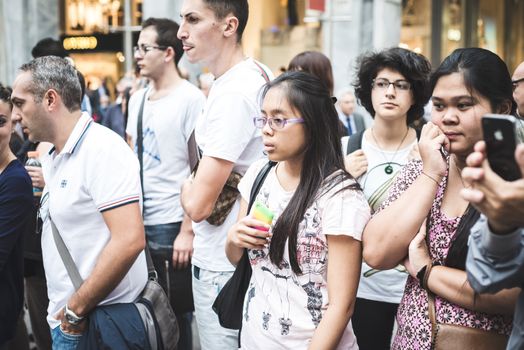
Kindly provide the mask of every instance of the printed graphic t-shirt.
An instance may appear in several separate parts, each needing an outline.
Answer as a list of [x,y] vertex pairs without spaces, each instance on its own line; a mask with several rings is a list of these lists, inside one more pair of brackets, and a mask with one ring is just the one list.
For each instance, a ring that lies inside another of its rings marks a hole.
[[[283,267],[279,268],[270,261],[268,249],[248,251],[253,271],[244,303],[241,338],[242,347],[248,349],[306,349],[329,304],[327,285],[328,248],[326,235],[346,235],[360,241],[363,229],[370,217],[370,210],[362,192],[350,189],[340,190],[351,183],[350,179],[335,186],[319,198],[308,208],[300,225],[297,240],[297,258],[302,271],[302,275],[297,275],[293,272],[289,263],[287,243],[284,252]],[[279,183],[273,167],[268,175],[256,199],[265,204],[275,215],[273,220],[274,224],[291,199],[293,192],[286,192]],[[262,159],[250,167],[239,186],[242,198],[248,202],[254,179],[267,161]],[[345,328],[338,349],[358,349],[351,322]]]

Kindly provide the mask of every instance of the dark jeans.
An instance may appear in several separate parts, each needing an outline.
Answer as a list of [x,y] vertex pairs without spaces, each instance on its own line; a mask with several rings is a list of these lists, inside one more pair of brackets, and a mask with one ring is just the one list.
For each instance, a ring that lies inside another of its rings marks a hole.
[[191,326],[193,306],[193,301],[191,287],[191,267],[181,270],[174,270],[172,262],[173,243],[180,230],[181,222],[175,223],[156,225],[146,225],[145,228],[148,244],[155,269],[157,271],[159,283],[164,289],[169,298],[177,319],[180,331],[180,339],[178,345],[179,350],[192,350],[192,333]]
[[386,350],[390,349],[395,317],[397,312],[398,304],[381,302],[359,298],[357,297],[354,312],[352,318],[353,329],[356,336],[358,345],[360,350]]

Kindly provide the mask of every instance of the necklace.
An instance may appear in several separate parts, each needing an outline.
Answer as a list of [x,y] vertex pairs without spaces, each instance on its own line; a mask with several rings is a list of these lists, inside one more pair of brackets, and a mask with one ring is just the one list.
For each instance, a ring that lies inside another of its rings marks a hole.
[[378,142],[377,138],[375,137],[373,128],[372,126],[371,131],[373,139],[378,147],[380,151],[387,163],[384,169],[385,173],[389,175],[393,173],[393,168],[391,164],[393,160],[394,160],[397,153],[403,143],[409,132],[409,127],[408,127],[404,136],[399,144],[396,149],[391,159],[391,160],[388,161],[387,157],[383,151],[382,152],[382,148]]

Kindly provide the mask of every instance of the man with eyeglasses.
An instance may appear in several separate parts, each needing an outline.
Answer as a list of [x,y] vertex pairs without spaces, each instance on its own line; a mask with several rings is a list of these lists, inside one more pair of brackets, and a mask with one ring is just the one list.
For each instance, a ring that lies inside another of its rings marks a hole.
[[513,91],[513,97],[517,105],[517,116],[524,119],[524,62],[521,62],[517,67],[514,72],[512,77]]
[[225,244],[228,230],[236,221],[240,205],[238,198],[222,224],[215,226],[207,221],[228,178],[233,171],[242,175],[253,162],[263,157],[263,147],[260,131],[255,128],[253,117],[259,115],[260,107],[257,97],[260,89],[268,78],[269,70],[250,58],[245,57],[240,43],[248,17],[248,0],[184,0],[181,12],[182,19],[178,33],[189,61],[193,63],[198,62],[206,66],[215,77],[203,112],[199,118],[195,132],[196,141],[202,151],[202,156],[195,176],[184,183],[182,190],[182,204],[187,214],[191,217],[195,234],[193,263],[193,291],[195,303],[195,312],[202,349],[238,349],[238,332],[220,327],[217,316],[211,308],[220,290],[232,275],[235,268],[228,260],[225,254]]
[[193,307],[190,263],[193,250],[193,233],[190,219],[185,215],[180,202],[180,187],[190,173],[187,143],[206,99],[199,89],[180,76],[177,65],[183,54],[182,43],[176,36],[179,26],[173,20],[158,18],[149,18],[143,24],[135,51],[135,57],[141,76],[149,79],[150,85],[132,95],[129,105],[129,118],[126,131],[129,143],[141,160],[143,197],[143,212],[146,236],[148,244],[160,283],[166,291],[178,320],[180,331],[179,350],[192,349],[191,323]]

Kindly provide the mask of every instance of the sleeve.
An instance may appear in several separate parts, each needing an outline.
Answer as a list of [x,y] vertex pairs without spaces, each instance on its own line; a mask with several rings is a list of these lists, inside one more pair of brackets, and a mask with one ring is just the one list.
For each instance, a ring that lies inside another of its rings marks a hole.
[[250,102],[247,97],[239,94],[229,93],[215,98],[213,103],[208,107],[206,124],[205,143],[203,155],[226,160],[235,163],[238,159],[254,136],[258,131],[254,126],[252,118],[256,115],[257,111],[254,103]]
[[[322,229],[325,235],[346,235],[360,241],[364,228],[371,217],[371,210],[362,192],[358,190],[350,189],[345,189],[332,196],[327,200],[323,210],[322,219]],[[349,184],[345,181],[345,185]]]
[[401,196],[409,187],[416,179],[420,174],[422,170],[422,160],[412,160],[402,167],[402,168],[397,175],[395,180],[388,193],[386,200],[384,200],[374,215],[387,207]]
[[87,183],[88,189],[98,210],[102,212],[135,202],[139,202],[141,195],[140,177],[138,160],[132,151],[121,138],[113,134],[111,142],[103,143],[112,152],[93,152],[96,156],[95,165],[87,168]]
[[267,163],[267,159],[262,159],[252,164],[248,169],[245,174],[240,181],[238,185],[238,189],[243,200],[249,203],[251,192],[252,187],[257,176],[263,167]]
[[2,272],[9,257],[20,236],[24,234],[24,230],[32,212],[34,211],[33,198],[31,183],[28,175],[20,172],[20,176],[10,175],[4,181],[0,182],[0,272]]
[[466,267],[469,282],[474,290],[481,293],[487,292],[494,293],[503,289],[523,286],[524,276],[524,229],[519,229],[510,234],[504,235],[497,235],[491,232],[485,217],[481,216],[471,230]]

